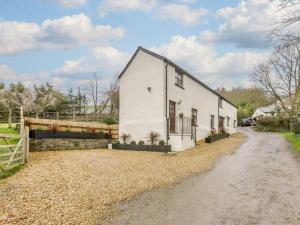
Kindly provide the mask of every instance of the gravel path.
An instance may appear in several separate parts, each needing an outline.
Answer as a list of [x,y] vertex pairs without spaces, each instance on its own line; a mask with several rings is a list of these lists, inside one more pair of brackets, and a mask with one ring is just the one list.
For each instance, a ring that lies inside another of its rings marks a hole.
[[120,204],[115,208],[119,214],[106,224],[131,225],[163,225],[167,224],[178,225],[294,225],[300,225],[300,161],[283,138],[276,134],[266,133],[258,133],[246,128],[241,130],[248,135],[247,141],[242,145],[237,153],[231,156],[222,158],[214,169],[204,174],[187,179],[180,184],[170,188],[165,188],[152,192],[143,194],[131,201]]
[[175,155],[169,156],[160,153],[104,150],[42,152],[30,153],[30,162],[27,167],[13,176],[0,181],[0,224],[69,224],[99,224],[105,217],[110,216],[112,206],[117,202],[131,198],[140,193],[179,182],[185,177],[213,168],[214,163],[221,155],[233,153],[245,139],[243,135],[236,135],[230,138],[219,141],[210,145],[202,143],[194,149]]

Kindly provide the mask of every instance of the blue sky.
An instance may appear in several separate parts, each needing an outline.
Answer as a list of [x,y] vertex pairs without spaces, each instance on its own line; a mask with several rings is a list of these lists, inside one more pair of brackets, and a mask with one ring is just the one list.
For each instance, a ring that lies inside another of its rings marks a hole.
[[235,0],[222,1],[218,0],[108,0],[97,1],[91,0],[0,0],[0,80],[7,83],[21,81],[30,86],[35,83],[51,82],[59,89],[64,90],[86,82],[94,71],[103,79],[108,81],[122,69],[136,48],[140,45],[170,58],[213,87],[249,86],[249,76],[256,65],[266,58],[270,51],[266,37],[266,32],[276,18],[276,1],[260,0],[239,1]]

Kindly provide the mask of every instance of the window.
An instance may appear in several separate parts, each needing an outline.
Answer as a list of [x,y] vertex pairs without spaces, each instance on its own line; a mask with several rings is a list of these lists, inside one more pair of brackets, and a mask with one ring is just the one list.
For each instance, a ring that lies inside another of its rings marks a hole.
[[197,126],[197,110],[196,109],[192,109],[192,126]]
[[170,133],[175,133],[176,131],[176,103],[172,101],[169,101],[169,116],[170,126],[169,124]]
[[219,98],[219,107],[222,108],[223,108],[223,99],[221,98]]
[[230,126],[230,117],[227,116],[227,127]]
[[211,129],[214,129],[214,122],[215,116],[213,115],[211,115],[210,123]]
[[234,120],[234,124],[233,125],[235,129],[236,127],[236,120]]
[[176,70],[176,75],[175,80],[176,78],[176,83],[175,84],[179,87],[183,88],[183,74],[177,71]]

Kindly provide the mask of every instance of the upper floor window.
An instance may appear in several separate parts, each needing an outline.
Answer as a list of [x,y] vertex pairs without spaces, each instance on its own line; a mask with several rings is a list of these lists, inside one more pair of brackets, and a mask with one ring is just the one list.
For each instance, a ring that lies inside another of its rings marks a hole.
[[219,107],[222,108],[223,108],[223,99],[221,98],[219,98]]
[[176,70],[176,75],[175,80],[176,78],[176,83],[175,84],[180,87],[183,88],[183,74],[177,71]]

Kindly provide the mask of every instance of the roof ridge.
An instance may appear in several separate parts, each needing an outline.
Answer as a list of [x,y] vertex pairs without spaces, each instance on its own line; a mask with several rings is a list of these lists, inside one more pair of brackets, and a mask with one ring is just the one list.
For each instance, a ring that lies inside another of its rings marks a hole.
[[120,79],[127,69],[137,54],[140,50],[144,51],[144,52],[153,56],[168,63],[172,65],[179,70],[180,70],[189,77],[193,80],[201,85],[216,95],[223,99],[227,102],[233,106],[237,108],[238,107],[222,95],[215,90],[214,90],[194,76],[188,72],[184,69],[179,66],[171,60],[166,57],[147,49],[141,46],[138,46],[138,47],[134,54],[130,60],[121,73],[120,72],[119,79]]

